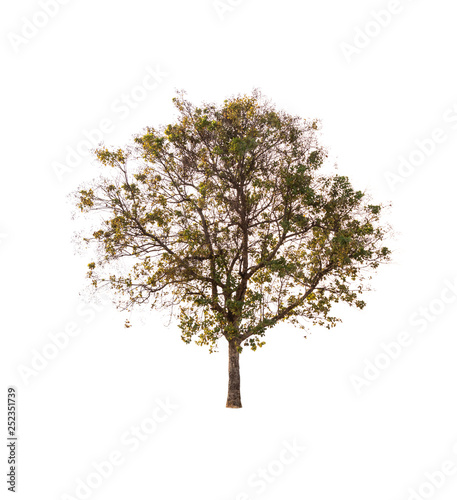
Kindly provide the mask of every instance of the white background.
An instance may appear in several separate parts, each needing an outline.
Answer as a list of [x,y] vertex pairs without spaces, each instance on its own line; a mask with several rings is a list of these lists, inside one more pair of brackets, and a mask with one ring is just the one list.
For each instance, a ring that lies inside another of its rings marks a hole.
[[[30,0],[2,5],[2,156],[0,240],[1,298],[2,435],[6,441],[6,386],[18,386],[19,436],[18,499],[78,499],[77,485],[89,478],[99,486],[86,492],[86,497],[100,500],[193,498],[202,500],[295,499],[397,500],[421,497],[451,499],[457,494],[457,468],[449,464],[448,475],[435,474],[446,460],[457,464],[457,376],[455,220],[457,93],[455,7],[451,0],[390,2],[353,0],[261,1],[221,1],[218,10],[211,0],[133,1],[83,0],[57,4],[49,20],[42,3]],[[121,147],[146,126],[172,122],[176,115],[171,101],[176,89],[186,89],[191,102],[220,101],[238,92],[249,93],[255,86],[289,113],[323,119],[323,143],[328,146],[341,174],[348,175],[356,188],[369,190],[375,202],[393,202],[388,219],[396,232],[392,265],[380,267],[364,311],[342,308],[343,323],[330,331],[316,327],[305,341],[302,331],[283,323],[267,333],[266,344],[259,352],[244,351],[241,357],[243,410],[226,410],[227,361],[226,345],[210,356],[205,348],[182,343],[177,326],[163,327],[166,317],[154,314],[132,319],[133,328],[124,329],[125,316],[109,305],[97,309],[80,303],[88,258],[75,253],[71,238],[76,227],[66,195],[96,174],[96,165],[87,154],[59,179],[53,166],[65,163],[69,148],[83,148],[84,132],[96,129],[104,118],[113,121],[113,132],[104,134],[104,143]],[[120,439],[133,426],[150,422],[159,398],[175,407],[136,451]],[[98,483],[93,464],[105,461],[117,449],[123,462]],[[50,335],[56,336],[74,323],[80,330],[57,355],[50,346]],[[402,331],[411,339],[395,360],[387,359],[380,344],[394,342]],[[438,128],[446,138],[425,158],[413,151]],[[167,74],[155,89],[141,94],[140,86],[149,67]],[[391,364],[375,372],[358,392],[353,376],[364,377],[369,362]],[[136,96],[135,108],[119,111],[122,94]],[[1,489],[6,492],[6,446],[1,455]],[[400,157],[412,156],[417,166],[399,171]],[[31,374],[44,351],[56,355]],[[295,441],[296,456],[284,450]]]

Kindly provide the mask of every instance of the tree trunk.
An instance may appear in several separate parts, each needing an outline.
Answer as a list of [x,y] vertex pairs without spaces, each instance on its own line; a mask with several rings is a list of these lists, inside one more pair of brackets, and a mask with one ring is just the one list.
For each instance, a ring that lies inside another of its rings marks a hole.
[[228,369],[229,375],[228,390],[228,394],[226,406],[228,408],[241,408],[240,380],[239,357],[239,353],[237,349],[237,344],[236,340],[229,340],[229,358]]

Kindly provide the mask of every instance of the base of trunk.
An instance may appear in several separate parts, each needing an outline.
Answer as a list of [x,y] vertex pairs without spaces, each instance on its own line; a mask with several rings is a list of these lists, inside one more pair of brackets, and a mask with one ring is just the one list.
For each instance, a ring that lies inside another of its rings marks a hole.
[[228,401],[227,399],[226,408],[242,408],[242,405],[240,400],[236,401]]
[[228,393],[226,408],[242,408],[241,400],[240,385],[239,353],[237,347],[236,341],[232,340],[229,343],[229,357],[228,370],[229,374]]

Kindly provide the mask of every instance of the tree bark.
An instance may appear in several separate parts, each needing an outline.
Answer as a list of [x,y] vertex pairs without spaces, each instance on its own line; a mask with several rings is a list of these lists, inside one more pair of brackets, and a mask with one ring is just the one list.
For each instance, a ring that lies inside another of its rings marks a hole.
[[238,343],[234,340],[229,340],[229,354],[228,371],[229,375],[228,388],[228,394],[226,406],[228,408],[241,408],[240,380],[239,353],[237,349]]

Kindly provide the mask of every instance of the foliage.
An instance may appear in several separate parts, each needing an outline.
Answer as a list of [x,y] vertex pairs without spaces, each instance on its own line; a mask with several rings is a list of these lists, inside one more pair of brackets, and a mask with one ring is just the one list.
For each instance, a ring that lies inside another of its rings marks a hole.
[[[215,348],[218,339],[235,340],[240,351],[243,345],[255,349],[262,345],[266,330],[282,320],[304,327],[302,319],[331,328],[340,320],[331,315],[332,304],[342,301],[362,309],[365,304],[360,298],[373,269],[389,259],[390,251],[382,244],[388,230],[379,223],[383,206],[368,204],[364,193],[354,190],[347,177],[319,173],[327,154],[316,138],[320,125],[317,120],[305,120],[278,110],[257,91],[250,96],[235,96],[218,105],[209,102],[195,108],[181,92],[173,100],[180,115],[174,123],[158,128],[147,128],[128,148],[113,150],[103,147],[95,151],[99,162],[112,168],[110,174],[75,193],[78,208],[85,214],[98,215],[98,228],[83,241],[97,244],[99,261],[90,263],[88,274],[94,287],[109,286],[117,293],[120,306],[128,310],[137,304],[150,304],[152,308],[177,307],[182,339]],[[114,273],[110,263],[123,262],[123,266]]]

